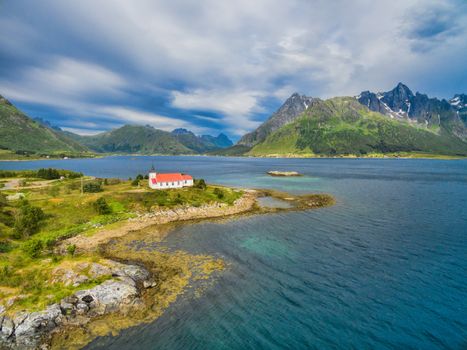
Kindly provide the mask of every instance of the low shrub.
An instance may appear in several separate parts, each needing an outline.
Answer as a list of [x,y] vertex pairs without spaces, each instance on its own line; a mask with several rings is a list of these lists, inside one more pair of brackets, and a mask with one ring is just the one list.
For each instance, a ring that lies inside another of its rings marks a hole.
[[36,258],[40,255],[41,251],[43,248],[43,242],[40,240],[34,239],[32,239],[27,241],[23,244],[22,249],[28,256],[32,258]]
[[85,192],[92,193],[96,193],[104,191],[103,190],[101,184],[98,182],[89,182],[85,184],[84,183],[83,190]]
[[45,215],[41,208],[35,207],[30,205],[27,201],[23,201],[19,209],[19,213],[17,215],[14,227],[14,233],[16,238],[27,237],[31,236],[39,230],[40,225],[41,221],[45,219]]
[[11,251],[12,247],[11,243],[7,240],[1,240],[0,243],[0,253],[6,253],[10,251]]
[[76,245],[72,244],[70,245],[68,245],[66,249],[69,255],[74,256],[76,249]]
[[194,185],[193,187],[200,189],[206,189],[207,186],[205,180],[203,179],[195,179],[194,181]]
[[99,215],[104,215],[112,213],[112,209],[111,208],[103,197],[102,197],[98,199],[93,203],[93,206],[96,211]]
[[219,199],[223,199],[224,197],[224,192],[223,190],[219,188],[215,188],[213,192],[218,198]]

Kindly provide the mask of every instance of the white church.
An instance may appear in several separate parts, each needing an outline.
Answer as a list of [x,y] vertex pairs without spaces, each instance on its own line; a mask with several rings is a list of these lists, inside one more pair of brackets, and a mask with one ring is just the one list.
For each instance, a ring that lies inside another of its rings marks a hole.
[[165,189],[176,188],[189,187],[193,186],[193,177],[189,175],[180,173],[158,173],[153,170],[149,174],[149,187],[153,189]]

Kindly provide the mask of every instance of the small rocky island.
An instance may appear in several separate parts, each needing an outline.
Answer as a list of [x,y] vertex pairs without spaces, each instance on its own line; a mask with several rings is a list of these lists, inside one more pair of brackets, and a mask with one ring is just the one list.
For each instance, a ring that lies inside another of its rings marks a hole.
[[272,170],[267,172],[267,174],[271,176],[282,177],[294,177],[303,176],[303,175],[295,171],[284,171]]

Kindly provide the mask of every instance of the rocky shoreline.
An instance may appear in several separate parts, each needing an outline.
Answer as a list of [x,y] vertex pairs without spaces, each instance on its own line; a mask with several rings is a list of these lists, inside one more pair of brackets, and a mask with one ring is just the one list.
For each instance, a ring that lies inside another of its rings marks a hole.
[[66,247],[70,245],[74,245],[78,252],[83,251],[89,252],[97,249],[99,245],[104,243],[111,239],[126,235],[128,232],[140,230],[155,225],[159,225],[177,222],[224,217],[245,213],[255,209],[258,192],[254,190],[246,190],[242,197],[237,200],[231,205],[220,203],[202,205],[198,207],[182,206],[177,208],[160,210],[151,212],[139,213],[137,217],[132,219],[128,219],[125,224],[116,228],[108,229],[102,229],[91,237],[77,236],[65,240],[57,247],[57,252],[62,254],[66,253]]
[[[6,316],[0,316],[0,349],[48,349],[48,343],[54,333],[59,332],[64,328],[71,326],[76,327],[82,327],[89,323],[93,318],[117,312],[127,314],[139,308],[145,307],[141,297],[147,288],[155,287],[157,283],[151,273],[146,269],[140,266],[119,263],[111,260],[106,260],[105,264],[91,263],[87,267],[94,278],[109,277],[104,282],[90,289],[80,290],[58,303],[50,305],[46,310],[35,312],[20,312],[10,317]],[[76,281],[80,280],[75,276]]]
[[[108,259],[101,258],[96,262],[76,262],[73,268],[69,266],[54,269],[52,283],[58,282],[76,287],[93,280],[100,280],[99,284],[78,291],[41,311],[31,312],[20,312],[6,316],[4,310],[0,310],[0,349],[49,349],[51,344],[53,348],[73,347],[79,348],[96,336],[91,330],[95,322],[101,320],[108,323],[113,319],[131,314],[133,319],[135,315],[154,308],[154,300],[159,300],[160,307],[157,312],[149,316],[146,321],[154,319],[155,315],[170,304],[187,284],[191,274],[188,266],[193,259],[198,260],[198,267],[204,264],[203,271],[213,271],[222,269],[223,263],[204,257],[187,256],[184,252],[172,254],[151,252],[144,258],[144,252],[130,253],[127,246],[123,244],[111,254],[104,254]],[[141,213],[136,217],[114,227],[100,229],[91,237],[80,235],[64,240],[56,249],[57,254],[66,254],[67,246],[74,245],[78,254],[96,252],[108,246],[109,242],[124,241],[136,234],[145,234],[145,229],[156,225],[162,236],[168,232],[171,223],[225,217],[255,212],[264,213],[280,210],[298,210],[326,206],[334,203],[332,197],[324,195],[294,196],[273,191],[245,190],[243,195],[231,205],[215,203],[194,207],[181,206],[177,208]],[[290,201],[294,204],[291,208],[285,209],[260,208],[257,199],[262,196],[270,196]],[[174,275],[168,279],[161,268],[165,264],[169,270],[184,271],[181,279]],[[79,344],[69,335],[74,332],[85,332]],[[61,346],[54,346],[54,342],[58,338],[64,341]],[[156,296],[161,293],[170,301],[162,301]],[[113,328],[118,330],[130,326],[126,323]],[[136,325],[140,318],[135,318]],[[125,262],[118,262],[113,259]]]

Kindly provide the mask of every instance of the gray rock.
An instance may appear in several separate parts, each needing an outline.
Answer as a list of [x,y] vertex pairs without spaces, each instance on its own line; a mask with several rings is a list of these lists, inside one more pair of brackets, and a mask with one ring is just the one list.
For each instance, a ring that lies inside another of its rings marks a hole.
[[126,281],[114,280],[109,280],[89,290],[76,292],[75,295],[82,300],[85,298],[89,300],[88,296],[93,297],[93,311],[99,315],[117,311],[122,307],[129,305],[132,301],[132,300],[138,296],[138,291],[136,287]]
[[112,274],[116,276],[120,276],[123,277],[125,276],[131,278],[133,281],[138,282],[142,282],[150,277],[150,273],[144,268],[137,265],[129,265],[121,264],[117,263],[113,268],[112,270]]
[[13,322],[10,318],[6,317],[3,318],[2,327],[0,333],[0,338],[5,340],[11,336],[13,334],[14,330],[15,327]]
[[89,273],[92,278],[98,278],[104,276],[113,274],[111,268],[108,267],[101,264],[96,263],[92,263],[90,269],[89,268]]
[[74,305],[70,303],[68,303],[63,300],[60,302],[60,306],[62,313],[62,314],[67,315],[71,313],[74,308]]
[[72,304],[76,304],[77,303],[79,299],[74,295],[70,295],[72,296],[65,297],[62,301],[66,303]]
[[61,311],[58,304],[53,304],[43,311],[30,313],[21,324],[18,325],[15,330],[16,347],[23,349],[34,349],[38,347],[43,336],[47,334],[56,327],[55,319],[61,315]]
[[85,314],[89,310],[89,306],[85,303],[79,303],[76,305],[77,313],[77,314],[81,315]]
[[147,289],[150,288],[156,287],[157,285],[157,283],[153,280],[148,280],[143,282],[143,287]]

